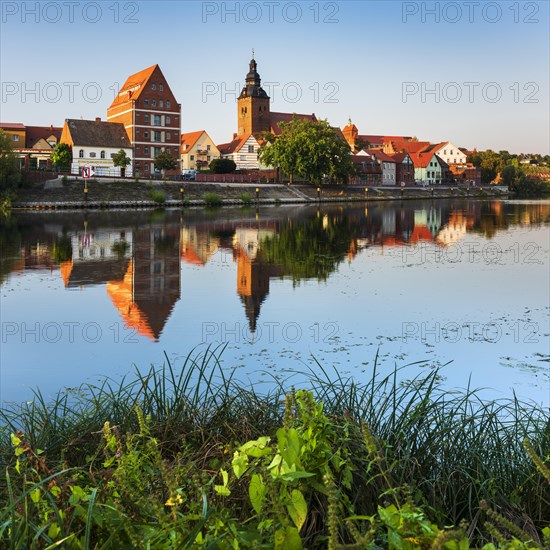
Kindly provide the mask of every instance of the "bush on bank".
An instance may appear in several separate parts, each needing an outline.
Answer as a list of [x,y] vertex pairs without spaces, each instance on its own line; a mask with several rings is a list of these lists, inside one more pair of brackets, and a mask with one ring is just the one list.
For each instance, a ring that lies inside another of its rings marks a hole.
[[307,389],[297,391],[279,386],[264,394],[242,387],[223,369],[215,349],[187,358],[180,370],[169,365],[136,374],[135,380],[82,386],[79,390],[61,392],[55,400],[46,402],[38,392],[32,402],[0,411],[3,428],[0,444],[0,459],[7,478],[0,482],[0,546],[8,548],[47,548],[57,544],[67,548],[381,548],[538,548],[550,545],[548,525],[550,494],[548,487],[549,424],[547,412],[535,405],[514,400],[483,403],[475,391],[444,392],[437,372],[415,377],[407,383],[397,383],[398,372],[383,377],[374,370],[371,381],[362,385],[335,375],[311,376]]

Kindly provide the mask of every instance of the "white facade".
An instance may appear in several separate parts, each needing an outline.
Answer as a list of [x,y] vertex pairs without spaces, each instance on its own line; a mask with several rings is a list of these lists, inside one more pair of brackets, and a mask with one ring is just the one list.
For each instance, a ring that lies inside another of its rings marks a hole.
[[[121,150],[119,148],[80,146],[75,144],[72,149],[73,153],[73,158],[71,166],[71,174],[80,175],[84,166],[90,166],[94,168],[95,176],[108,176],[112,177],[121,176],[121,168],[114,166],[112,157]],[[125,168],[125,177],[132,177],[132,163]],[[132,160],[132,148],[124,148],[126,155]]]
[[258,159],[258,152],[260,147],[253,135],[250,135],[241,147],[232,153],[220,155],[223,158],[227,158],[231,159],[235,162],[237,170],[256,170],[260,169],[260,163]]
[[445,163],[450,164],[456,164],[461,165],[466,164],[467,160],[467,156],[456,146],[450,142],[447,142],[437,149],[434,149],[434,153],[438,155]]
[[381,161],[382,169],[382,185],[396,185],[396,166],[397,166],[396,162],[391,162]]

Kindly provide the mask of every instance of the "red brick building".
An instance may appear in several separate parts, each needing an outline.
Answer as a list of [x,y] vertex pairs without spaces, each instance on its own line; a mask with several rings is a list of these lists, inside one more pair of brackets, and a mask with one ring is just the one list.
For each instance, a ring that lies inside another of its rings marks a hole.
[[155,65],[128,77],[117,96],[107,111],[107,121],[123,123],[133,148],[134,164],[134,173],[146,177],[155,173],[154,159],[163,150],[168,151],[177,162],[176,170],[165,172],[170,175],[180,173],[180,165],[181,105],[176,100],[159,66]]
[[396,161],[396,185],[414,186],[415,182],[414,165],[412,160],[408,153],[404,152],[387,155]]

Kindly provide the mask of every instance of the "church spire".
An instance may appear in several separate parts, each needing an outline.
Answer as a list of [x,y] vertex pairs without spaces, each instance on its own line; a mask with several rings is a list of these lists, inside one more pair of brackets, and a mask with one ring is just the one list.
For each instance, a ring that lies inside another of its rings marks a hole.
[[257,64],[254,58],[254,49],[252,49],[252,58],[249,65],[249,71],[246,77],[245,86],[240,94],[240,98],[247,97],[268,98],[267,94],[261,86],[261,80],[260,76],[257,71]]

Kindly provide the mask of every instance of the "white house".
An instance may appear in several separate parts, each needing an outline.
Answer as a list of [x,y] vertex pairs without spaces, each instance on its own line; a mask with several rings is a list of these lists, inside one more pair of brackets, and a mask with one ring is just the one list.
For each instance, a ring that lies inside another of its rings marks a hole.
[[258,142],[252,134],[247,134],[237,137],[231,142],[217,146],[220,152],[221,158],[227,158],[231,159],[235,162],[237,170],[256,170],[260,169],[260,163],[258,159],[258,153],[260,146]]
[[124,126],[122,123],[103,122],[97,117],[95,121],[74,119],[66,119],[59,143],[65,143],[72,147],[73,157],[71,167],[71,174],[79,174],[84,166],[92,166],[97,176],[119,176],[132,177],[132,163],[125,170],[114,166],[113,157],[122,149],[131,160],[133,156],[133,150]]
[[456,164],[461,165],[465,165],[467,161],[467,155],[451,142],[441,142],[433,147],[431,150],[434,153],[440,158],[448,165]]

